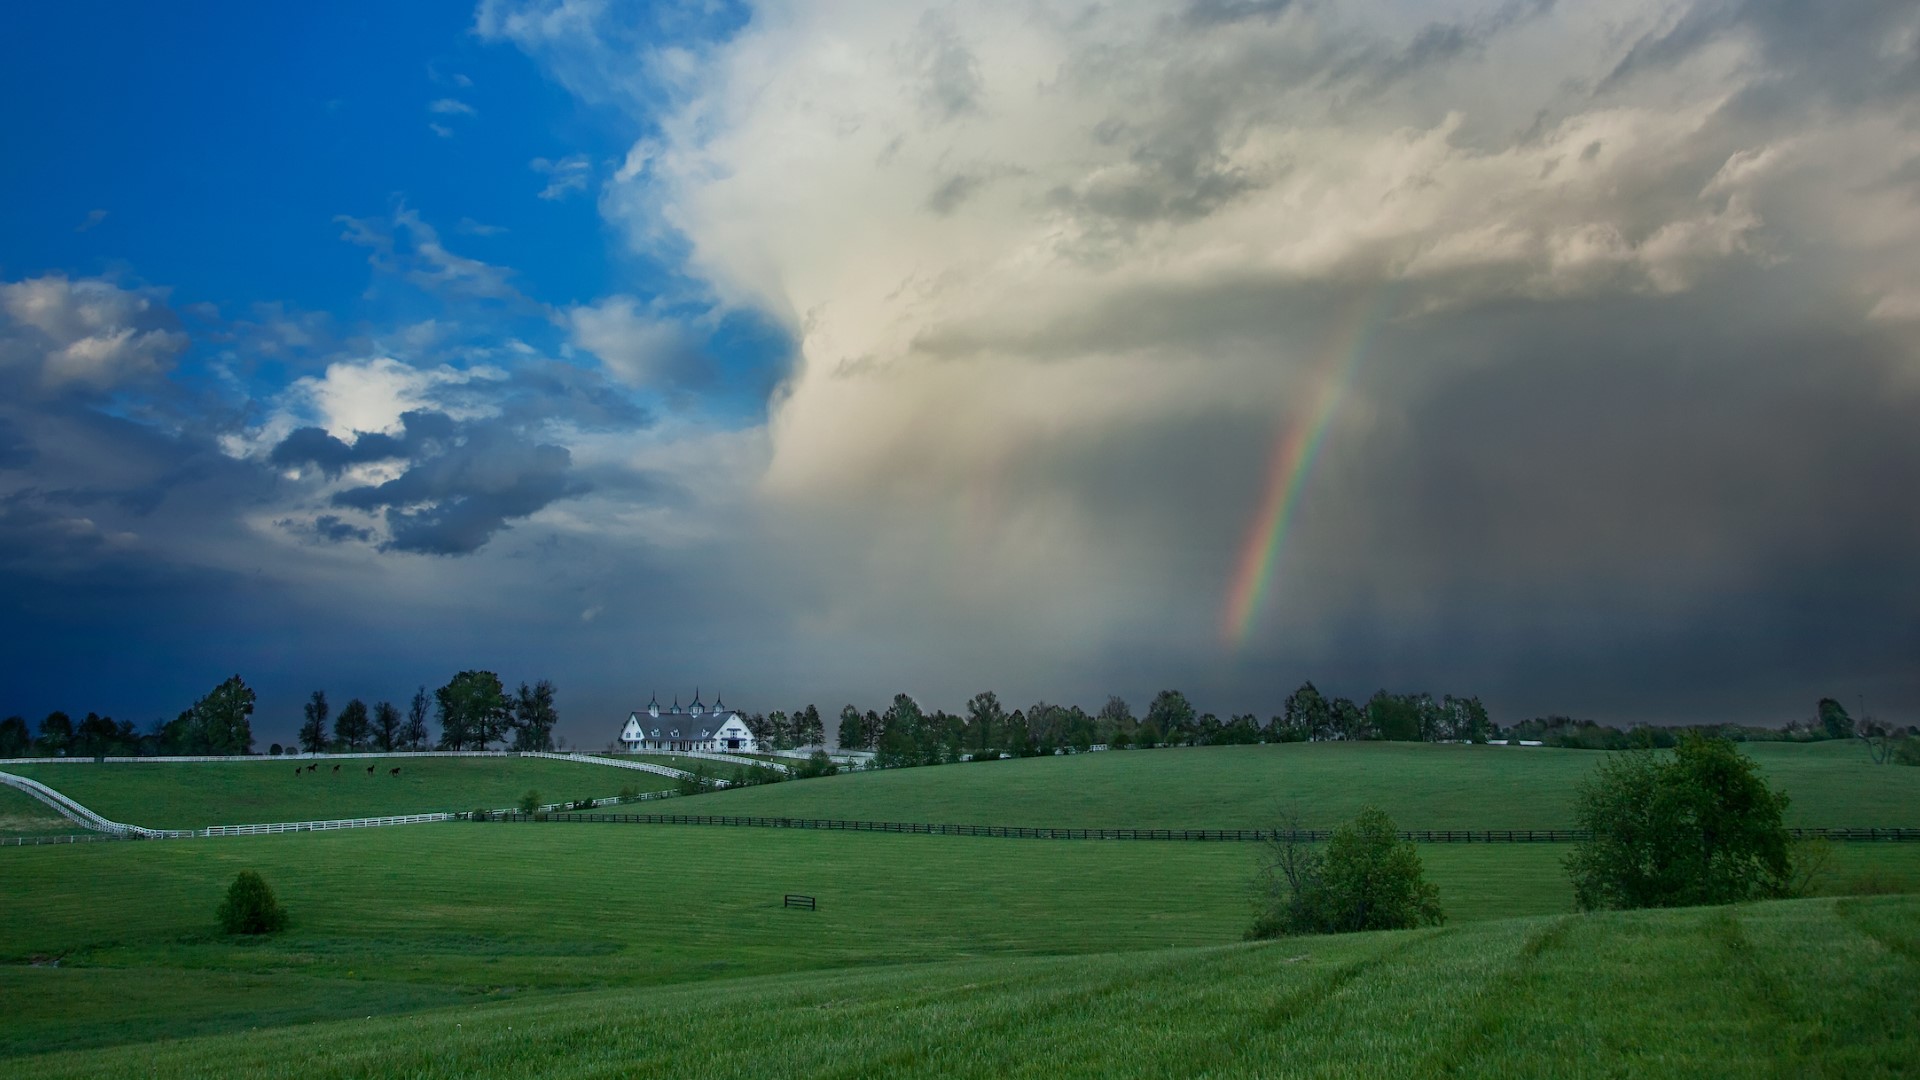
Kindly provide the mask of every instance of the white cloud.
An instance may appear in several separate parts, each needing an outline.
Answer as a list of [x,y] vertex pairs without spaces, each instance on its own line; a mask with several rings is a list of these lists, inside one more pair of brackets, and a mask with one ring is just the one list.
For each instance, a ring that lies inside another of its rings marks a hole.
[[473,116],[478,114],[471,105],[454,98],[442,98],[432,101],[428,106],[428,110],[438,115],[454,116],[456,115]]
[[631,297],[613,296],[590,305],[578,305],[567,310],[565,316],[572,344],[598,357],[611,375],[632,386],[656,384],[664,377],[670,377],[683,366],[692,347],[683,324],[650,311]]
[[543,157],[534,159],[529,163],[531,169],[546,176],[547,183],[544,189],[538,194],[538,198],[551,201],[561,200],[571,193],[586,190],[592,175],[592,166],[586,154],[573,154],[555,161]]
[[0,340],[0,364],[33,371],[40,389],[51,392],[74,389],[102,391],[163,374],[189,343],[157,291],[123,288],[107,280],[50,275],[0,285],[0,308],[17,328],[33,331]]

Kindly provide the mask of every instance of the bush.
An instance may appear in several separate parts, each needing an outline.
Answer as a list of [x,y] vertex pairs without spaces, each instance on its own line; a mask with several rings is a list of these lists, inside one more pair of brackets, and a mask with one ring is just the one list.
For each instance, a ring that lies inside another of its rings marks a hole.
[[286,912],[278,904],[270,888],[255,871],[247,870],[239,872],[217,912],[222,931],[229,934],[267,934],[283,929],[287,922]]
[[528,790],[518,801],[517,808],[521,813],[531,815],[537,812],[541,804],[540,794],[534,790]]
[[1723,903],[1787,895],[1794,886],[1789,836],[1782,823],[1789,798],[1769,788],[1753,763],[1727,738],[1688,732],[1670,756],[1637,750],[1603,762],[1576,797],[1575,824],[1591,836],[1578,844],[1565,862],[1581,909],[1665,907]]
[[1352,821],[1337,828],[1322,851],[1285,835],[1298,831],[1296,821],[1283,825],[1280,837],[1271,842],[1262,866],[1259,887],[1265,905],[1247,935],[1254,938],[1408,928],[1445,922],[1435,886],[1425,880],[1420,859],[1412,844],[1399,839],[1394,821],[1381,810],[1368,806]]

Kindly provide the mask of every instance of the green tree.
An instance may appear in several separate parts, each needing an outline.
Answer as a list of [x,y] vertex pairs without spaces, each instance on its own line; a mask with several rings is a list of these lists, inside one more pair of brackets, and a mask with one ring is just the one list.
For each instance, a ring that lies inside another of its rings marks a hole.
[[31,748],[32,742],[30,730],[24,718],[14,714],[0,721],[0,757],[11,757],[22,756]]
[[1330,738],[1333,732],[1331,706],[1311,681],[1304,683],[1285,700],[1281,719],[1284,741],[1305,741]]
[[795,739],[800,746],[824,747],[825,741],[823,720],[816,706],[809,704],[794,714],[794,727]]
[[967,701],[965,727],[966,745],[972,749],[983,750],[997,745],[996,740],[1002,736],[1005,720],[1005,712],[994,690],[979,692]]
[[1821,698],[1817,705],[1817,718],[1821,729],[1828,738],[1835,739],[1852,738],[1855,733],[1856,724],[1839,701],[1831,698]]
[[303,707],[304,721],[297,735],[302,751],[309,753],[319,753],[327,747],[327,721],[330,711],[325,692],[321,690],[312,691],[308,702]]
[[374,705],[372,723],[372,743],[383,752],[391,752],[400,747],[404,721],[397,707],[392,702],[382,701]]
[[1579,906],[1584,909],[1662,907],[1728,903],[1752,898],[1784,895],[1792,880],[1790,839],[1782,823],[1789,798],[1769,788],[1754,762],[1726,738],[1686,732],[1670,756],[1653,751],[1628,751],[1608,758],[1582,786],[1576,798],[1575,824],[1589,835],[1565,860]]
[[1176,690],[1162,690],[1153,700],[1148,709],[1144,722],[1155,728],[1160,738],[1170,745],[1177,745],[1191,739],[1195,733],[1196,716],[1195,709],[1182,693]]
[[1111,744],[1130,736],[1136,721],[1126,700],[1118,696],[1110,696],[1096,715],[1095,722],[1095,741]]
[[253,740],[249,723],[256,701],[255,692],[236,674],[195,703],[191,710],[191,739],[196,752],[217,755],[242,755],[251,753]]
[[846,704],[839,714],[836,740],[839,750],[862,749],[866,746],[861,715],[858,709],[852,704]]
[[1422,707],[1424,695],[1398,695],[1389,693],[1383,689],[1370,698],[1365,708],[1368,726],[1378,739],[1393,741],[1419,741],[1423,738]]
[[497,675],[489,671],[461,671],[435,692],[442,732],[440,742],[441,749],[484,749],[504,736],[511,714],[509,701]]
[[345,751],[358,751],[366,749],[371,729],[369,709],[362,700],[356,698],[350,700],[341,710],[334,722],[334,736],[336,745]]
[[270,888],[258,874],[251,870],[243,870],[238,874],[216,912],[222,931],[229,934],[267,934],[283,929],[288,921],[286,912],[280,906]]
[[69,750],[74,736],[74,731],[71,719],[65,712],[57,710],[49,713],[39,724],[39,736],[35,742],[35,749],[42,754],[59,755]]
[[1248,936],[1260,937],[1398,929],[1441,924],[1445,918],[1435,886],[1425,880],[1422,864],[1412,843],[1400,839],[1393,820],[1379,808],[1365,807],[1354,820],[1336,828],[1322,851],[1301,840],[1297,820],[1283,823],[1263,855],[1258,884],[1264,906]]
[[553,749],[552,730],[559,720],[555,703],[556,689],[551,680],[541,679],[530,688],[525,682],[520,684],[513,705],[513,749],[520,751],[549,751]]

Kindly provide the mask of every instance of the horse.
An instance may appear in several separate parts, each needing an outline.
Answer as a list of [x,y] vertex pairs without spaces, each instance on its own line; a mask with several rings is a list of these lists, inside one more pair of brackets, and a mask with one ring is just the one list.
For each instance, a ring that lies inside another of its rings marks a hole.
[[402,770],[398,767],[393,767],[390,771],[389,775],[393,777],[398,777]]
[[310,772],[317,771],[318,763],[312,763],[305,766],[305,771]]
[[296,766],[294,771],[294,775],[299,776],[305,771],[301,766]]
[[332,772],[336,774],[340,772],[341,766],[342,765],[336,764],[332,766]]
[[369,765],[366,770],[367,775],[371,776],[376,772],[376,767],[372,765]]

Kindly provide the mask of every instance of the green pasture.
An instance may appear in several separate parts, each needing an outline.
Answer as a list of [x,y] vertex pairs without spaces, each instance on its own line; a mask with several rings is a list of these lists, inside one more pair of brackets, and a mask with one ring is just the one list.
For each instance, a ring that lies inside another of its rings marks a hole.
[[[337,832],[0,850],[0,999],[9,1003],[0,1057],[51,1046],[94,1046],[334,1018],[377,1016],[434,1006],[598,988],[647,987],[783,973],[1013,956],[1066,955],[1218,945],[1238,941],[1252,914],[1247,889],[1257,845],[1224,843],[1040,841],[755,829],[600,824],[457,822]],[[1423,845],[1419,850],[1454,925],[1569,911],[1572,898],[1559,864],[1566,846],[1542,845]],[[260,871],[293,916],[289,931],[264,939],[229,939],[215,932],[213,910],[240,869]],[[1920,844],[1837,844],[1832,888],[1920,891]],[[783,909],[780,898],[791,891],[818,897],[818,912]]]
[[[1407,829],[1570,828],[1573,791],[1606,757],[1606,751],[1370,742],[1233,746],[1112,752],[867,772],[705,794],[674,809],[700,813],[1056,827],[1271,828],[1283,808],[1293,806],[1310,827],[1331,827],[1369,804],[1378,805]],[[1793,800],[1788,824],[1808,826],[1920,826],[1920,768],[1873,765],[1856,743],[1751,743],[1742,747]]]
[[[240,762],[93,763],[69,761],[7,766],[7,771],[39,780],[111,820],[152,828],[179,828],[396,815],[513,807],[527,790],[537,790],[545,802],[614,796],[629,786],[640,792],[672,787],[673,779],[633,770],[551,758],[404,758],[302,760],[287,758]],[[294,772],[310,762],[319,766],[315,772]],[[398,778],[388,773],[395,766],[402,770]]]
[[0,838],[58,835],[87,832],[38,800],[13,788],[0,787]]
[[[1920,1048],[1920,899],[1902,897],[1781,902],[1732,908],[1514,919],[1429,930],[1070,957],[1001,957],[454,1005],[401,1016],[357,1016],[319,1023],[11,1060],[11,1069],[40,1078],[111,1075],[167,1077],[734,1077],[943,1075],[953,1077],[1374,1076],[1597,1077],[1910,1076]],[[35,968],[45,994],[70,973]]]

